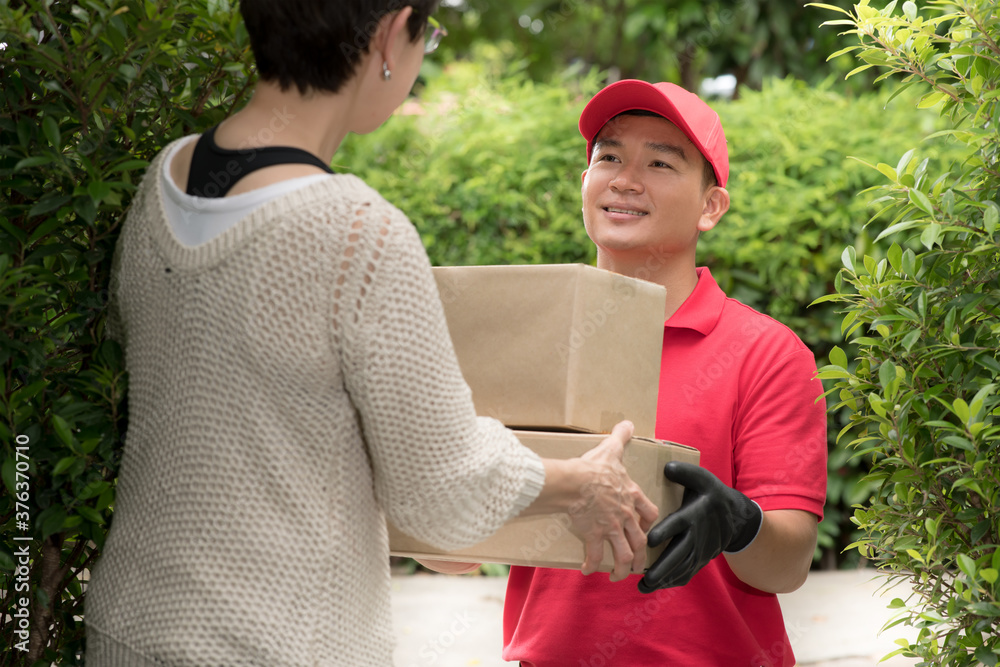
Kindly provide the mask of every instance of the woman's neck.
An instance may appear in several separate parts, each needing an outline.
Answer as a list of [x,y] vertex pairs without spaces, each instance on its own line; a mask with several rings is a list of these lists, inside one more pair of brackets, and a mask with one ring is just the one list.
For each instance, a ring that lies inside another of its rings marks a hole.
[[215,138],[217,143],[224,148],[257,148],[267,146],[289,146],[303,149],[329,163],[349,130],[353,100],[350,94],[311,93],[303,96],[294,85],[283,92],[275,82],[259,81],[256,86],[252,97],[245,107],[219,125]]

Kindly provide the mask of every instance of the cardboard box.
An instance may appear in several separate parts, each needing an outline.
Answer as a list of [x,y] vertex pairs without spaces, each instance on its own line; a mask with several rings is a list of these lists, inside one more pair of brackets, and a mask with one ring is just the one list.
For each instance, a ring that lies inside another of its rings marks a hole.
[[[468,548],[451,552],[444,552],[403,533],[389,523],[390,551],[392,555],[463,562],[486,562],[568,569],[580,569],[584,556],[584,543],[568,529],[569,520],[566,514],[550,514],[513,519],[487,540]],[[676,510],[682,501],[683,487],[666,480],[662,473],[665,463],[675,460],[698,464],[700,459],[699,450],[679,444],[642,438],[633,438],[625,447],[623,459],[629,475],[658,507],[660,520]],[[578,457],[602,441],[605,435],[530,431],[515,431],[521,442],[544,458],[564,459]],[[614,568],[610,544],[606,542],[600,571],[609,572]],[[647,550],[647,566],[652,564],[666,545]]]
[[493,417],[512,428],[608,432],[623,418],[634,422],[636,436],[654,437],[666,293],[664,287],[581,264],[537,265],[438,267],[434,270],[454,346],[464,376],[471,389],[478,414]]

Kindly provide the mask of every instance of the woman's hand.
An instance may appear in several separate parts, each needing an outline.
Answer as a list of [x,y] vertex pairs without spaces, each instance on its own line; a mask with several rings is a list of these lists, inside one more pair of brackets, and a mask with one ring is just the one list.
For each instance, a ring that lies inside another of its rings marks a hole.
[[524,515],[560,512],[566,512],[571,520],[571,531],[585,543],[585,556],[581,570],[585,576],[596,571],[602,561],[605,541],[610,542],[614,556],[614,569],[610,576],[612,581],[622,580],[633,572],[642,573],[645,563],[646,533],[658,516],[657,508],[628,475],[622,462],[624,446],[632,436],[635,427],[625,420],[617,424],[610,435],[598,445],[579,458],[566,460],[543,459],[546,469],[546,483],[541,495],[525,510]]
[[469,563],[418,558],[414,559],[423,566],[436,572],[447,574],[466,574],[475,571],[480,567],[480,563]]

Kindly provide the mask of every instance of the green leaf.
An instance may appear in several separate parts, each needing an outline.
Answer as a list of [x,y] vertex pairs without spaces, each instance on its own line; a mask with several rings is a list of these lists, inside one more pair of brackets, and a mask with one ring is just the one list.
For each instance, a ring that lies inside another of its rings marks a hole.
[[[895,365],[890,362],[883,362],[879,369],[879,376],[880,384],[888,393],[895,382],[897,375],[897,370]],[[891,395],[886,397],[891,399]]]
[[909,188],[908,193],[909,200],[916,206],[929,215],[934,215],[934,209],[929,199],[926,194],[915,188]]
[[893,243],[887,252],[887,258],[890,264],[897,272],[901,271],[902,265],[902,249],[897,243]]
[[991,568],[984,568],[978,573],[981,578],[992,584],[996,583],[998,576],[998,570]]
[[95,204],[99,204],[112,193],[111,185],[107,183],[98,181],[93,181],[88,184],[87,191]]
[[979,544],[984,536],[988,533],[991,527],[991,523],[989,519],[984,519],[976,524],[970,532],[970,539],[973,544]]
[[981,663],[986,667],[996,667],[998,660],[998,654],[993,650],[985,646],[981,646],[976,648],[974,655],[975,659]]
[[54,161],[52,157],[48,156],[37,156],[33,157],[28,157],[21,160],[16,163],[13,170],[15,172],[25,169],[46,165],[51,163]]
[[869,404],[874,412],[880,417],[884,419],[887,413],[884,407],[884,402],[880,396],[871,392],[867,397]]
[[856,273],[855,268],[856,253],[853,246],[847,246],[841,256],[842,264],[852,273]]
[[851,14],[843,8],[832,5],[821,3],[807,3],[807,6],[820,8],[829,10],[841,13],[851,17]]
[[983,616],[994,617],[1000,617],[1000,605],[996,602],[977,602],[969,605],[968,607],[972,612]]
[[941,235],[941,225],[933,222],[926,226],[920,237],[921,243],[930,251],[939,240]]
[[975,362],[981,366],[996,373],[1000,374],[1000,361],[993,357],[987,352],[983,352],[974,357]]
[[16,491],[15,480],[16,465],[14,457],[8,457],[3,462],[2,466],[0,466],[0,476],[2,476],[3,483],[9,494],[13,495]]
[[919,329],[915,329],[904,336],[901,343],[905,350],[909,352],[920,338],[923,332]]
[[56,435],[66,446],[72,448],[74,443],[74,437],[71,428],[64,418],[58,415],[52,415],[51,422]]
[[127,79],[125,80],[131,81],[135,79],[138,75],[138,70],[132,65],[128,63],[123,63],[125,64],[120,65],[118,69],[119,73]]
[[[967,439],[961,436],[955,435],[942,436],[941,440],[946,443],[965,451],[974,452],[975,450],[971,442]],[[969,480],[958,480],[961,481],[966,482]],[[966,485],[964,482],[962,486]]]
[[839,346],[834,346],[829,353],[829,361],[834,365],[846,369],[848,368],[848,360],[844,351]]
[[58,151],[62,148],[61,137],[58,124],[52,116],[46,116],[42,122],[42,128],[47,140],[54,149]]
[[49,235],[53,231],[57,229],[61,226],[62,222],[58,217],[53,216],[46,220],[36,228],[28,240],[28,244],[32,245]]
[[843,298],[841,294],[837,293],[830,294],[824,295],[816,299],[809,304],[811,306],[827,302],[840,300]]
[[82,505],[75,508],[76,513],[78,514],[88,521],[95,524],[103,525],[105,521],[101,513],[94,509],[86,505]]
[[49,507],[41,512],[36,519],[36,524],[41,532],[41,536],[43,540],[47,538],[51,535],[62,530],[67,518],[65,508],[61,505],[57,504]]
[[896,168],[896,173],[901,174],[905,173],[908,165],[916,149],[911,149],[904,154],[899,161]]
[[127,160],[120,163],[108,170],[108,173],[115,173],[121,171],[133,171],[143,169],[149,166],[149,162],[145,160]]
[[76,456],[68,456],[60,460],[53,469],[53,475],[57,476],[63,473],[71,467],[76,462],[77,458]]
[[957,563],[959,567],[972,581],[976,581],[976,564],[974,560],[965,554],[957,554]]
[[991,236],[995,233],[998,223],[1000,220],[1000,207],[994,201],[987,201],[985,210],[984,211],[984,226],[987,233]]
[[878,163],[876,167],[878,171],[884,175],[890,180],[894,182],[898,181],[896,170],[889,165],[884,163]]
[[74,206],[75,210],[80,217],[88,223],[93,223],[97,215],[97,208],[93,199],[89,196],[85,198],[81,197],[77,199]]
[[960,419],[963,424],[968,422],[970,417],[970,410],[968,404],[961,398],[956,398],[952,405],[952,410],[956,416]]
[[[70,202],[73,198],[69,195],[66,195],[55,192],[47,195],[43,197],[30,208],[28,212],[28,217],[33,217],[46,214],[59,208]],[[31,235],[34,239],[35,234]]]
[[925,95],[916,106],[921,109],[931,108],[948,98],[947,94],[940,92],[932,92]]
[[[869,64],[865,64],[854,69],[849,72],[845,77],[845,79],[849,79],[853,76],[874,66],[875,65]],[[827,24],[833,24],[833,22],[827,22]]]
[[110,487],[110,483],[101,479],[95,479],[87,484],[77,497],[81,501],[90,499],[101,494]]
[[826,58],[827,62],[828,62],[844,54],[849,53],[863,47],[855,45],[838,50]]

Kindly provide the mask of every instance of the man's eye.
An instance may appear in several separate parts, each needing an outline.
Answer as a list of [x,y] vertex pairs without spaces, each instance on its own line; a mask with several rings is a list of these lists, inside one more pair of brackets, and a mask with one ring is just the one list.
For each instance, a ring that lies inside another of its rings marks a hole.
[[606,154],[599,156],[598,160],[601,161],[617,161],[618,159],[617,157],[611,154]]
[[659,168],[663,167],[668,168],[672,168],[672,166],[668,163],[660,161],[653,161],[652,166]]

